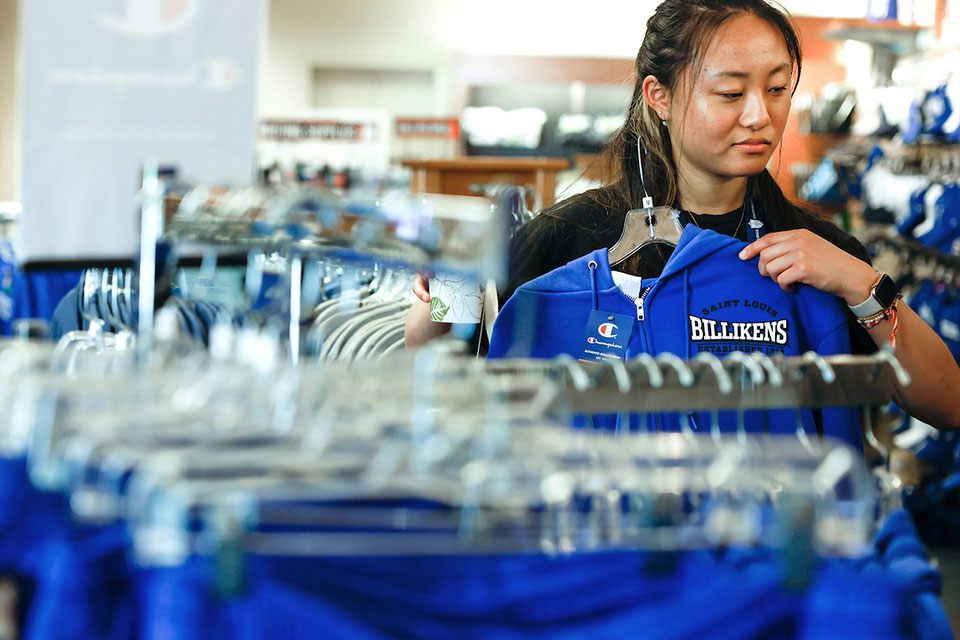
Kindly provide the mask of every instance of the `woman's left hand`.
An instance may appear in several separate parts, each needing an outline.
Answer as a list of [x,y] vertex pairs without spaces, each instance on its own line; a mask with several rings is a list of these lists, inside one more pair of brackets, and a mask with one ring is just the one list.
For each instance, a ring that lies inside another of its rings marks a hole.
[[847,253],[821,237],[805,228],[767,234],[744,248],[738,256],[744,261],[759,256],[759,270],[762,275],[772,278],[783,290],[792,291],[799,282],[844,299],[850,307],[861,303],[868,298],[877,279],[877,272],[868,264]]

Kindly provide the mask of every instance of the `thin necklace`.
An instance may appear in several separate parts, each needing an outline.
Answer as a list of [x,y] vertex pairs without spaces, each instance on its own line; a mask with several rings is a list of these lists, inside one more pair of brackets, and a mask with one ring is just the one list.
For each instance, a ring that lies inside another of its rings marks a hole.
[[[739,231],[745,217],[745,211],[746,201],[745,199],[741,207],[741,215],[739,219],[738,224],[735,231],[732,235],[733,238],[737,238]],[[702,229],[702,227],[697,220],[696,215],[692,212],[687,212],[690,214],[690,218],[698,228]]]

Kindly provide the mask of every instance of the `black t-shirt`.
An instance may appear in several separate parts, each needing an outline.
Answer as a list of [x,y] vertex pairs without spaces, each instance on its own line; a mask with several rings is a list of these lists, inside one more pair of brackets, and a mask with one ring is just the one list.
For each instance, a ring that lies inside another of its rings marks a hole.
[[713,230],[724,235],[730,236],[746,242],[747,240],[746,207],[741,206],[734,210],[723,214],[709,215],[701,215],[681,209],[681,218],[687,224],[691,223],[698,227]]
[[[498,292],[501,307],[520,285],[600,248],[614,246],[622,233],[626,210],[613,209],[599,201],[600,190],[593,190],[567,199],[544,211],[517,231],[510,243],[508,282]],[[792,228],[806,228],[857,258],[870,263],[869,254],[860,242],[830,222],[804,212],[797,225],[767,224],[774,230],[786,230]],[[742,207],[728,213],[717,215],[699,215],[682,212],[683,222],[693,221],[699,226],[732,236],[736,230],[738,239],[747,241],[746,223],[738,224],[741,220]],[[847,311],[852,353],[874,353],[876,346],[865,330],[857,323],[855,317]],[[669,254],[652,252],[645,257],[656,274],[660,272]]]

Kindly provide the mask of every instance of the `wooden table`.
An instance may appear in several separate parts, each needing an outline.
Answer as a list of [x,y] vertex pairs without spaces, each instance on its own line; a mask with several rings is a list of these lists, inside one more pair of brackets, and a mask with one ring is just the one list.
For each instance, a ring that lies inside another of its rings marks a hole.
[[537,191],[544,210],[555,202],[556,173],[569,167],[567,159],[551,158],[496,157],[480,156],[443,160],[404,160],[400,164],[413,170],[411,189],[413,193],[433,193],[451,195],[478,195],[475,186],[491,183],[500,183],[529,186]]

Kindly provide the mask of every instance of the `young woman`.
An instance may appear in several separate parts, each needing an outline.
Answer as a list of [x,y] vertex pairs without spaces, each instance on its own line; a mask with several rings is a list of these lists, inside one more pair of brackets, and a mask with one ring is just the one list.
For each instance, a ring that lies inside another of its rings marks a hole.
[[[865,247],[834,225],[801,209],[786,199],[766,167],[782,136],[801,69],[801,45],[791,19],[765,0],[665,0],[651,17],[635,63],[637,79],[626,121],[604,154],[614,177],[606,186],[563,201],[524,227],[510,243],[510,281],[500,296],[501,303],[523,283],[600,248],[614,245],[622,229],[625,211],[640,207],[643,194],[638,167],[638,147],[642,148],[646,189],[657,204],[671,203],[683,212],[684,221],[750,242],[739,256],[746,261],[759,256],[759,272],[788,290],[800,282],[842,298],[852,310],[849,316],[852,351],[865,354],[893,342],[896,356],[911,375],[913,384],[895,388],[895,401],[913,416],[940,428],[960,428],[960,369],[936,333],[902,300],[892,307],[896,288],[871,267]],[[429,293],[421,277],[413,287],[420,300],[408,316],[407,343],[413,347],[443,332],[445,326],[429,324]],[[755,233],[761,223],[766,233]]]

